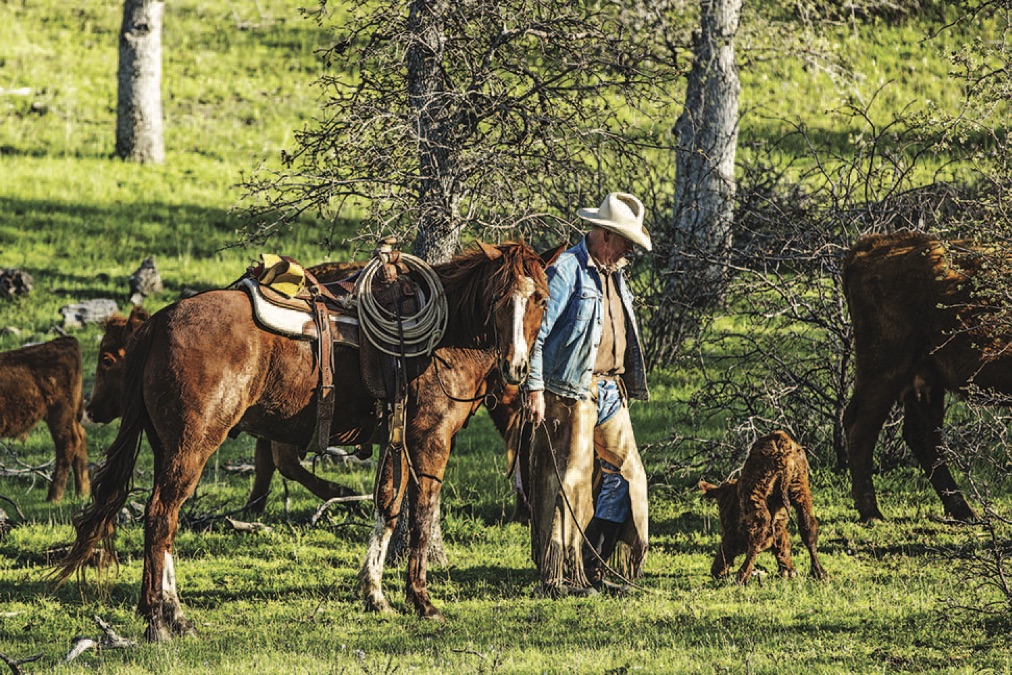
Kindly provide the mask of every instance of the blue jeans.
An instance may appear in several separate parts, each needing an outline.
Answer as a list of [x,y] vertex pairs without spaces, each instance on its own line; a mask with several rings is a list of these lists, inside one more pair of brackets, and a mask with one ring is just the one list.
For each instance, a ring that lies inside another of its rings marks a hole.
[[[602,485],[595,507],[594,518],[619,523],[625,523],[631,515],[631,502],[629,494],[629,483],[620,475],[619,468],[599,458],[598,462],[602,472]],[[621,409],[624,404],[616,379],[598,379],[597,406],[598,413],[597,426],[603,425]]]

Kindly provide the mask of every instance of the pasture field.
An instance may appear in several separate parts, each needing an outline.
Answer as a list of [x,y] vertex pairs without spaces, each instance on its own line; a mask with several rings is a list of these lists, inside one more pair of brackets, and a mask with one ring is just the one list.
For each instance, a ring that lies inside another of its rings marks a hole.
[[[84,503],[69,490],[62,505],[44,502],[53,446],[43,425],[25,439],[0,441],[0,506],[17,526],[0,537],[0,653],[15,660],[41,655],[20,667],[25,673],[90,671],[108,673],[729,673],[1012,672],[1009,610],[970,563],[987,548],[984,532],[940,522],[941,506],[919,470],[902,466],[876,478],[886,522],[862,526],[850,504],[848,477],[833,473],[827,448],[811,448],[816,513],[820,521],[820,559],[831,577],[823,583],[808,579],[808,558],[792,526],[798,580],[780,580],[768,552],[758,560],[766,575],[744,587],[708,577],[719,534],[716,505],[700,501],[697,480],[720,480],[735,464],[719,457],[711,474],[693,470],[672,439],[689,434],[720,437],[725,429],[678,429],[698,377],[692,363],[675,363],[652,373],[652,401],[631,408],[651,484],[651,549],[638,590],[624,598],[548,599],[537,596],[527,528],[507,521],[513,505],[500,440],[483,410],[460,435],[443,489],[443,526],[448,564],[429,568],[429,589],[447,622],[422,622],[406,611],[402,598],[403,567],[387,568],[385,591],[400,613],[392,617],[367,614],[359,604],[356,578],[373,520],[367,512],[332,508],[314,522],[320,502],[300,486],[276,481],[259,533],[236,532],[223,518],[242,506],[251,484],[252,439],[230,439],[210,461],[175,541],[181,599],[200,636],[125,650],[89,651],[63,664],[75,636],[99,637],[96,614],[124,637],[142,641],[144,625],[136,615],[143,545],[138,513],[151,481],[151,453],[142,448],[132,496],[117,537],[120,565],[112,577],[51,587],[50,562],[72,538],[71,517]],[[321,70],[313,54],[329,37],[286,0],[181,0],[167,4],[164,41],[167,162],[158,168],[113,161],[118,3],[0,2],[0,267],[22,267],[35,279],[30,297],[0,301],[0,350],[53,337],[63,304],[111,296],[127,309],[127,277],[148,254],[154,256],[167,290],[149,301],[152,310],[176,299],[183,289],[222,286],[237,278],[260,250],[283,252],[309,263],[358,255],[353,232],[311,222],[263,248],[238,247],[237,184],[262,161],[270,165],[319,105],[311,83]],[[882,83],[890,92],[878,104],[917,100],[946,105],[944,49],[916,41],[924,25],[839,27],[841,45],[870,84],[840,83],[786,60],[755,59],[743,81],[745,107],[771,113],[742,121],[749,133],[773,135],[775,119],[801,114],[845,149],[850,131],[825,110],[848,95],[869,95]],[[371,490],[372,467],[321,462],[316,470],[363,493]],[[87,428],[90,457],[96,462],[115,436],[116,424]],[[100,327],[72,331],[83,343],[86,373],[94,373]],[[996,495],[1008,514],[1012,494]],[[980,610],[998,600],[996,612]]]

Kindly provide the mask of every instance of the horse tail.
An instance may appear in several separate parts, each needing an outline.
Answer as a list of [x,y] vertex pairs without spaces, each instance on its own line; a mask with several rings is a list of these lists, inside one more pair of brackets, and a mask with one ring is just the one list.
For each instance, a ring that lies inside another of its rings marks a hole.
[[[143,399],[143,372],[151,342],[155,321],[149,320],[142,325],[131,339],[124,366],[124,381],[121,424],[116,438],[106,451],[104,461],[97,469],[92,482],[92,499],[90,504],[73,518],[76,538],[68,554],[59,564],[54,574],[57,586],[63,584],[68,578],[81,570],[91,559],[97,545],[101,542],[106,552],[112,554],[115,521],[130,492],[134,469],[140,448],[142,433],[149,419]],[[104,556],[99,559],[99,568],[105,560]]]

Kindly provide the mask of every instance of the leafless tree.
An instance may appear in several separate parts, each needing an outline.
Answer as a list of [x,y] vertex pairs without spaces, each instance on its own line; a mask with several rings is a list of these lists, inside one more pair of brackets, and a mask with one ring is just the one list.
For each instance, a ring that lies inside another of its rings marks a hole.
[[[577,205],[597,204],[603,193],[615,189],[637,191],[649,174],[649,151],[665,146],[666,129],[659,123],[677,73],[669,63],[656,60],[615,6],[551,1],[435,0],[387,1],[360,6],[337,31],[336,42],[322,54],[327,71],[320,82],[326,97],[320,118],[297,133],[295,149],[283,153],[281,172],[261,172],[248,180],[251,239],[264,238],[310,214],[335,225],[360,218],[359,233],[371,243],[379,234],[397,233],[414,240],[414,252],[430,262],[444,260],[457,250],[461,233],[467,229],[485,238],[550,236],[556,242],[569,234],[567,222]],[[331,22],[324,2],[315,17],[326,26]]]
[[116,136],[116,153],[120,158],[143,163],[162,163],[165,157],[163,133],[163,115],[161,93],[161,34],[165,3],[161,0],[124,0],[123,19],[119,37],[118,92]]

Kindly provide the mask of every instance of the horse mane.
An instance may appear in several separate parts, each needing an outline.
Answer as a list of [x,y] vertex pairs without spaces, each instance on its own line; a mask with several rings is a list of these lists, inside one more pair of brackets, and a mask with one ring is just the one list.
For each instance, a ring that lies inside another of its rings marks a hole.
[[512,242],[494,246],[502,255],[492,259],[477,245],[462,252],[448,262],[435,265],[434,269],[442,282],[447,299],[448,319],[444,339],[471,347],[487,347],[494,343],[493,316],[509,298],[510,293],[524,276],[532,278],[538,290],[547,297],[547,282],[542,261],[534,250],[522,242]]

